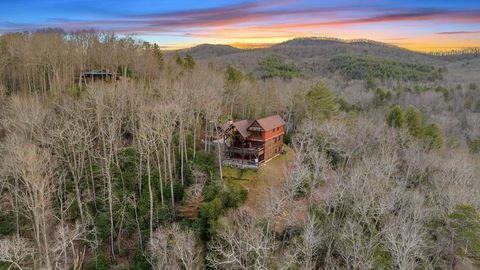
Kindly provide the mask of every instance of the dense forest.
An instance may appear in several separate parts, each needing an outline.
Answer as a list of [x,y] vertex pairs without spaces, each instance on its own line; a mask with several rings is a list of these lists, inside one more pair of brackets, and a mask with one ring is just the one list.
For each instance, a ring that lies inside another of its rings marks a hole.
[[330,59],[330,68],[334,71],[338,71],[343,75],[349,79],[362,79],[367,78],[384,79],[390,79],[408,81],[434,81],[442,78],[442,70],[440,69],[436,70],[434,66],[422,64],[416,64],[387,60],[380,58],[356,56],[357,55],[341,55]]
[[[328,76],[320,77],[305,73],[289,59],[271,55],[257,60],[254,72],[244,70],[233,62],[226,66],[198,61],[190,55],[177,54],[168,58],[157,46],[133,38],[89,31],[66,33],[56,28],[38,32],[0,35],[0,269],[474,269],[480,265],[480,91],[475,78],[455,86],[445,81],[439,68],[414,63],[383,61],[373,57],[345,56]],[[288,154],[254,171],[221,166],[219,149],[203,143],[218,135],[218,126],[229,119],[250,119],[279,113],[285,120],[288,132],[284,138]],[[119,80],[86,83],[80,74],[90,70],[107,70],[120,74]],[[270,173],[271,182],[261,184],[261,176]]]

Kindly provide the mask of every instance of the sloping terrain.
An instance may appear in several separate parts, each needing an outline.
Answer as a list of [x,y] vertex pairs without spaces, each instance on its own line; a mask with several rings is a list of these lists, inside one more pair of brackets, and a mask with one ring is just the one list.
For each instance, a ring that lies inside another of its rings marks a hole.
[[228,45],[210,44],[204,44],[193,47],[172,52],[167,52],[167,55],[173,55],[178,53],[180,55],[185,55],[190,54],[196,59],[208,59],[214,57],[218,57],[232,54],[242,52],[243,50],[232,47]]
[[[263,217],[268,214],[267,206],[271,205],[275,199],[275,194],[278,194],[282,190],[288,170],[291,169],[292,164],[295,154],[293,150],[287,146],[283,146],[287,154],[281,155],[271,160],[262,166],[258,171],[250,170],[242,170],[230,167],[224,167],[224,178],[234,183],[239,185],[248,190],[248,196],[246,201],[241,207],[254,217]],[[328,198],[330,189],[334,188],[336,179],[336,174],[333,170],[328,173],[329,176],[326,182],[320,185],[313,190],[313,199],[317,201],[322,201]],[[295,223],[300,223],[303,219],[308,211],[308,205],[307,198],[299,197],[294,203],[295,212],[293,217]],[[288,215],[286,209],[279,217],[277,226],[282,227]]]
[[[333,58],[344,55],[350,55],[364,57],[371,57],[388,61],[396,61],[403,65],[408,63],[415,64],[429,65],[438,68],[448,67],[447,73],[453,73],[455,77],[471,70],[476,70],[480,65],[479,54],[436,55],[412,51],[384,43],[367,40],[345,41],[333,39],[301,38],[287,41],[268,48],[250,49],[239,49],[224,45],[213,45],[205,44],[190,48],[166,53],[167,57],[177,54],[182,55],[191,54],[196,61],[215,64],[221,67],[232,64],[246,72],[258,72],[258,63],[260,59],[271,55],[280,56],[290,63],[297,65],[303,73],[309,76],[327,76],[332,73],[328,66]],[[446,78],[452,78],[448,74]]]

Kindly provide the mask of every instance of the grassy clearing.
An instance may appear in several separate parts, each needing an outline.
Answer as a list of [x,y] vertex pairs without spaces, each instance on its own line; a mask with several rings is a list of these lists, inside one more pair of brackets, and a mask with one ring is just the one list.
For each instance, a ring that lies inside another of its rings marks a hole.
[[288,154],[278,156],[259,168],[258,172],[251,171],[246,174],[244,173],[241,178],[245,179],[247,174],[248,181],[239,181],[242,187],[249,191],[247,199],[242,207],[248,211],[255,215],[263,215],[264,206],[270,201],[271,192],[279,189],[283,185],[285,172],[288,168],[294,156],[294,152],[289,147],[285,146],[284,147]]
[[229,167],[225,166],[224,168],[223,166],[223,177],[228,181],[239,182],[237,181],[245,182],[249,182],[257,180],[257,176],[258,176],[256,171],[252,169],[241,169],[233,167]]

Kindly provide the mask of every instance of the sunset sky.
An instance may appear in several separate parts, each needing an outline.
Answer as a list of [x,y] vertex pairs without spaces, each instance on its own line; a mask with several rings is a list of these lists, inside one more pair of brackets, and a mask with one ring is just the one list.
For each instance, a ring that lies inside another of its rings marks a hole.
[[122,35],[133,34],[144,40],[157,43],[164,49],[184,48],[203,43],[228,44],[240,47],[253,47],[269,45],[297,37],[332,37],[346,39],[354,39],[363,38],[390,43],[413,50],[430,51],[442,51],[475,47],[480,47],[480,0],[458,0],[454,1],[436,0],[403,0],[383,1],[377,0],[355,1],[324,1],[302,0],[257,1],[219,0],[210,1],[190,0],[171,0],[167,1],[139,0],[132,1],[126,0],[0,0],[0,33],[32,30],[49,27],[59,27],[68,30],[91,28],[115,32]]

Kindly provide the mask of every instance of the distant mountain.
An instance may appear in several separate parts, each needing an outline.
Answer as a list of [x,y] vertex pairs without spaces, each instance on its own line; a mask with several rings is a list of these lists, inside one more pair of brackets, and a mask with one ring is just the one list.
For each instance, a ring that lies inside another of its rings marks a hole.
[[242,50],[228,45],[212,44],[203,44],[190,48],[173,51],[166,52],[166,56],[178,54],[181,55],[185,55],[190,54],[196,59],[202,59],[215,57],[227,55],[244,51]]
[[282,57],[288,62],[296,64],[305,74],[314,75],[325,75],[328,71],[328,65],[331,59],[340,55],[354,55],[366,57],[372,57],[401,62],[432,65],[438,67],[443,67],[455,62],[459,62],[479,58],[478,55],[468,54],[458,54],[446,56],[412,51],[389,44],[385,43],[368,40],[351,40],[347,41],[338,39],[328,38],[297,38],[280,43],[268,48],[250,49],[240,49],[225,45],[215,45],[205,44],[190,48],[166,53],[168,55],[173,55],[177,53],[183,55],[190,54],[198,61],[212,62],[219,66],[225,66],[231,63],[246,72],[255,71],[258,69],[258,61],[264,57],[274,55]]

